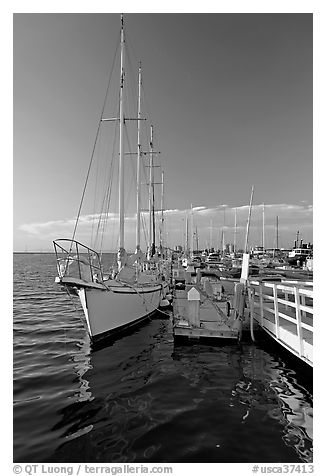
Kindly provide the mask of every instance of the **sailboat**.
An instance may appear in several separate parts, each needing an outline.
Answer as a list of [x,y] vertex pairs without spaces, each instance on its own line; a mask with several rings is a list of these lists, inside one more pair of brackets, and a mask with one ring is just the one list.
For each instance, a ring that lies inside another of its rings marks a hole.
[[[139,64],[138,91],[137,136],[137,178],[136,201],[137,208],[136,219],[136,252],[132,255],[128,255],[125,248],[125,208],[124,201],[125,197],[124,170],[126,152],[124,146],[124,123],[129,120],[125,115],[124,108],[124,92],[126,76],[125,59],[125,43],[124,18],[121,14],[120,45],[119,113],[117,119],[105,119],[102,112],[100,123],[110,120],[116,120],[119,125],[119,243],[116,260],[118,266],[108,274],[104,272],[102,260],[102,253],[76,240],[75,234],[81,206],[79,210],[72,239],[58,239],[53,242],[56,255],[58,275],[54,281],[65,287],[68,292],[78,295],[83,309],[86,322],[86,327],[93,342],[95,342],[139,323],[155,312],[166,295],[168,290],[168,285],[166,277],[166,266],[158,257],[155,240],[154,181],[151,171],[149,215],[152,219],[151,232],[147,255],[141,251],[140,240],[141,211],[140,196],[140,160],[142,153],[140,142],[140,125],[142,120],[140,104],[141,96],[141,64]],[[149,155],[153,165],[153,128],[151,134]]]

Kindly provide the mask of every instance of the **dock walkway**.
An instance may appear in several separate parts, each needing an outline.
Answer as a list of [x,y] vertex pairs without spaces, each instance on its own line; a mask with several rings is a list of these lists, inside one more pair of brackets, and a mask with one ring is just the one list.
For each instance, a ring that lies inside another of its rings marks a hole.
[[312,282],[292,282],[290,281],[279,283],[250,281],[250,285],[254,290],[253,302],[254,318],[265,331],[278,342],[303,361],[313,367],[313,287]]
[[217,300],[213,296],[209,296],[200,285],[190,284],[183,290],[174,290],[173,309],[174,323],[173,330],[175,336],[181,336],[195,338],[215,338],[238,339],[238,330],[232,329],[229,315],[230,302],[226,299]]

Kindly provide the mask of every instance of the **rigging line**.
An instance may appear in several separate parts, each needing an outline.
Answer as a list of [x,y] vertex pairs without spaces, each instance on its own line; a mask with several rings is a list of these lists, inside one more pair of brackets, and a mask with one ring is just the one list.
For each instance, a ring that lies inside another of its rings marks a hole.
[[[144,79],[142,76],[142,86],[141,84],[142,96],[144,105],[143,110],[143,115],[148,119],[149,119],[148,123],[153,123],[154,121],[150,118],[152,118],[152,114],[150,112],[146,113],[147,109],[149,111],[149,107],[146,107],[148,103],[146,93],[144,87]],[[127,34],[128,44],[126,49],[127,59],[128,59],[131,66],[130,67],[133,73],[135,70],[130,59],[129,48],[133,51],[135,57],[137,57],[136,52],[132,44],[133,43],[128,41],[130,40],[129,39]],[[146,141],[146,143],[149,143],[150,139],[148,131],[148,127],[145,131]],[[135,80],[130,84],[134,85],[137,84]],[[136,93],[132,96],[136,98]],[[135,72],[133,76],[136,76]]]
[[112,153],[110,172],[110,174],[105,199],[103,203],[101,214],[101,243],[100,248],[102,253],[103,247],[104,237],[108,223],[109,216],[109,209],[110,205],[113,186],[113,181],[115,157],[115,145],[117,140],[117,136],[118,126],[116,125],[113,148]]
[[159,308],[154,309],[157,311],[163,314],[164,315],[169,316],[167,317],[171,317],[172,313],[171,315],[171,312],[169,313],[162,310],[158,307]]
[[[144,236],[145,243],[147,246],[148,234],[147,236],[147,231],[146,222],[144,218],[144,215],[141,211],[140,216],[141,224]],[[140,196],[140,209],[142,209],[142,200]]]
[[[148,193],[148,188],[149,180],[148,171],[145,165],[144,160],[142,160],[143,175],[144,179],[144,183],[146,186],[146,201],[147,203]],[[150,246],[148,245],[149,241],[149,232],[147,226],[147,218],[145,222],[145,220],[144,213],[141,214],[142,219],[143,227],[145,238],[146,246]]]
[[[102,253],[103,248],[104,238],[108,224],[108,213],[106,213],[102,222],[102,229],[100,247],[100,253]],[[112,180],[111,178],[110,187],[108,191],[107,198],[108,207],[110,202],[112,190]]]
[[[112,181],[110,177],[106,192],[103,198],[102,210],[101,211],[100,218],[98,222],[97,233],[97,240],[101,234],[101,238],[99,248],[100,253],[102,253],[104,235],[106,226],[108,219],[108,212],[104,209],[107,209],[109,205],[111,193]],[[113,164],[111,168],[112,170],[113,168]]]
[[[161,157],[161,153],[159,153],[154,155],[155,157],[155,161],[156,167],[161,167],[162,169]],[[145,132],[146,134],[146,143],[149,144],[150,142],[149,129],[147,128]],[[157,138],[155,138],[155,151],[159,151],[159,147]],[[153,122],[150,123],[153,124]]]
[[[112,190],[112,172],[111,174],[111,181],[106,192],[101,211],[101,216],[98,229],[97,237],[99,234],[99,230],[101,227],[101,233],[102,237],[101,242],[101,249],[102,251],[105,231],[107,226],[108,218],[108,207],[109,207]],[[127,100],[130,105],[132,110],[132,101],[129,97],[133,98],[137,96],[134,94],[130,94],[130,90],[132,93],[132,89],[131,85],[134,83],[132,81],[128,81],[126,91],[128,94],[129,92]],[[132,65],[130,59],[128,49],[126,54],[128,55],[127,60],[129,60],[128,66],[130,70],[130,78],[132,71]],[[129,147],[131,151],[129,138],[127,132],[127,127],[125,127],[126,134],[128,141]],[[107,211],[105,211],[105,204],[107,204]],[[103,218],[104,213],[106,213],[105,217]],[[136,108],[134,103],[133,108]],[[132,113],[129,114],[132,116]],[[115,138],[116,141],[116,135]],[[129,79],[129,74],[128,77]],[[112,158],[113,160],[113,155]]]
[[[99,231],[101,223],[102,225],[102,232],[100,249],[102,253],[103,245],[104,235],[108,219],[109,207],[110,207],[112,190],[112,186],[114,171],[114,163],[116,151],[116,145],[118,133],[118,127],[119,123],[116,120],[115,125],[113,139],[111,153],[111,160],[109,172],[108,177],[108,182],[107,191],[102,203],[101,212],[101,219],[102,221],[98,223],[98,227],[97,236],[99,236]],[[119,102],[116,103],[116,110],[120,109],[119,108]],[[102,217],[104,214],[104,220]]]
[[[132,97],[137,98],[136,84],[138,84],[136,80],[137,74],[138,73],[134,72],[139,70],[133,66],[130,57],[129,50],[133,50],[132,51],[135,57],[138,57],[131,41],[129,41],[129,37],[126,33],[126,45],[127,43],[126,52],[127,59],[129,62],[131,71],[133,74],[133,80],[129,86],[133,92]],[[152,116],[149,112],[147,115],[146,110],[149,110],[149,108],[146,109],[146,104],[148,104],[146,97],[144,86],[144,77],[142,77],[142,82],[141,87],[143,103],[144,103],[143,108],[143,116],[150,120],[146,121],[149,123],[154,123],[151,119]],[[145,131],[146,143],[148,144],[150,140],[149,131],[148,133],[148,127]],[[134,86],[133,90],[131,86]]]
[[[98,186],[99,172],[100,154],[98,154],[98,157],[96,170],[96,174],[95,189],[94,194],[93,211],[93,215],[91,233],[91,247],[95,248],[96,242],[96,236],[95,234],[95,239],[94,236],[95,216],[96,210],[96,198]],[[101,141],[101,131],[100,129],[99,137],[99,141]],[[94,242],[93,243],[93,238],[94,238]]]
[[[153,114],[151,113],[149,105],[149,101],[147,99],[147,95],[146,91],[144,87],[144,81],[142,81],[142,90],[143,106],[144,114],[147,119],[149,124],[153,124],[155,122],[153,118]],[[146,138],[147,136],[147,144],[149,141],[149,137],[147,132]]]
[[141,219],[142,225],[145,241],[146,246],[147,246],[148,238],[148,234],[146,221],[145,220],[143,214],[141,214]]
[[[132,39],[129,40],[129,33],[127,32],[125,32],[125,39],[127,47],[128,53],[128,57],[130,57],[129,52],[130,49],[131,51],[135,58],[139,58],[139,56],[136,51],[133,45]],[[134,60],[137,61],[138,64],[138,60]]]
[[[118,241],[119,237],[116,233],[117,224],[117,220],[114,218],[111,222],[111,232],[110,234],[111,238],[110,245],[112,250],[118,248]],[[103,244],[105,228],[107,225],[108,219],[108,215],[105,223],[105,227],[103,227],[102,239],[101,244],[101,251],[103,248]],[[114,204],[113,209],[116,208],[117,204],[117,200],[115,200]],[[110,196],[109,199],[111,203],[111,192],[113,187],[111,186]],[[116,240],[115,244],[113,243],[114,237]],[[111,184],[112,186],[112,182],[111,180]]]
[[99,226],[101,223],[103,214],[105,199],[106,201],[108,183],[109,185],[110,170],[112,166],[112,161],[106,160],[106,157],[109,156],[109,142],[107,145],[105,142],[102,152],[104,160],[105,166],[102,174],[101,175],[102,182],[101,193],[103,193],[102,200],[99,196],[99,204],[101,205],[99,209],[99,213],[97,215],[97,226],[95,238],[95,243],[99,242],[98,241],[99,235]]
[[129,75],[128,75],[130,79],[128,82],[128,86],[130,90],[130,94],[131,100],[129,99],[133,113],[135,118],[137,117],[138,105],[138,64],[136,69],[135,67],[134,67],[131,60],[129,53],[129,45],[126,45],[126,58],[127,66],[129,69]]
[[[134,93],[132,97],[137,98],[138,94],[136,85],[138,85],[138,80],[134,78],[138,78],[138,72],[139,56],[133,46],[133,42],[129,40],[129,36],[126,32],[126,42],[127,46],[126,51],[127,59],[130,65],[131,71],[133,74],[133,79],[132,84],[134,87]],[[151,119],[151,114],[146,114],[145,92],[143,84],[144,80],[144,76],[142,75],[141,93],[142,99],[142,103],[143,117],[146,117],[146,119]],[[135,57],[133,58],[138,58],[137,62],[137,66],[134,66],[131,59],[131,54]],[[149,141],[149,137],[147,137],[147,144]],[[147,121],[152,124],[152,121]],[[137,112],[137,105],[135,109]]]
[[[145,163],[145,157],[147,157],[143,154],[142,153],[141,160],[141,164],[144,180],[144,185],[148,186],[149,184],[149,178],[148,171],[149,173],[149,168]],[[149,143],[148,128],[146,128],[145,133],[146,139],[145,137],[145,142],[148,146]]]
[[[115,121],[115,125],[112,144],[111,153],[111,159],[110,166],[105,170],[104,175],[104,185],[107,181],[107,189],[103,196],[102,204],[100,209],[95,241],[97,241],[100,233],[100,227],[102,223],[103,219],[103,215],[108,213],[108,209],[110,201],[108,200],[107,206],[105,207],[106,200],[108,196],[108,191],[112,185],[113,164],[116,144],[117,131],[118,125],[118,121]],[[118,100],[114,110],[118,110]],[[107,174],[108,180],[105,179]],[[103,241],[103,235],[102,237],[102,243]],[[105,186],[104,189],[105,191]]]
[[[131,158],[132,170],[133,174],[133,178],[136,179],[135,168],[135,166],[133,158]],[[131,146],[128,133],[127,128],[126,127],[126,136],[129,148],[129,151],[131,151]]]
[[[132,45],[132,41],[129,41],[129,35],[127,32],[125,35],[125,44],[126,60],[129,66],[130,70],[130,71],[129,75],[132,80],[132,84],[135,84],[135,91],[137,90],[136,85],[138,86],[138,75],[139,57],[136,53]],[[130,53],[131,52],[135,58],[133,62],[132,60],[132,56]],[[137,98],[139,94],[135,94],[134,97]]]
[[[108,222],[108,212],[107,212],[102,220],[101,243],[100,241],[100,252],[102,255],[104,237]],[[107,207],[109,206],[111,196],[112,186],[112,178],[110,181],[110,184],[106,195]]]
[[[82,196],[79,207],[76,220],[72,238],[72,241],[74,240],[81,211],[84,198],[88,181],[93,160],[96,146],[100,130],[104,112],[107,100],[109,88],[110,86],[113,72],[119,43],[117,43],[112,66],[109,76],[109,79],[101,112],[96,132],[94,144],[92,150],[91,157],[89,165],[83,190]],[[69,253],[71,252],[72,246],[72,242],[71,243]]]
[[117,250],[118,248],[119,238],[119,234],[117,234],[116,239],[115,245],[114,248],[115,249]]
[[[112,147],[111,160],[108,179],[108,184],[105,196],[104,196],[101,210],[100,219],[98,223],[97,234],[97,239],[100,233],[100,225],[102,221],[102,229],[100,249],[100,253],[102,253],[104,234],[106,227],[108,219],[108,213],[110,204],[112,189],[112,185],[114,169],[115,147],[116,146],[117,136],[118,125],[116,121],[115,125],[114,138]],[[101,217],[104,215],[104,218]]]
[[[134,182],[136,180],[135,165],[133,159],[131,159],[132,167],[132,173],[133,177],[130,178],[132,179],[133,178]],[[127,207],[128,207],[130,198],[131,192],[132,187],[130,185],[128,192],[128,194],[126,202]],[[131,151],[131,146],[128,133],[127,128],[125,128],[126,132],[126,137],[129,148],[129,151]]]

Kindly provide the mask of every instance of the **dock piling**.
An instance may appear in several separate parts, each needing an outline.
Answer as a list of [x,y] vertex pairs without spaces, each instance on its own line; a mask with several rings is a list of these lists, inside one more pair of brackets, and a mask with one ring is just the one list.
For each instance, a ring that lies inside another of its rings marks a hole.
[[188,319],[190,324],[195,327],[200,327],[199,307],[200,305],[200,294],[198,290],[194,287],[193,287],[188,291],[187,295],[188,305]]

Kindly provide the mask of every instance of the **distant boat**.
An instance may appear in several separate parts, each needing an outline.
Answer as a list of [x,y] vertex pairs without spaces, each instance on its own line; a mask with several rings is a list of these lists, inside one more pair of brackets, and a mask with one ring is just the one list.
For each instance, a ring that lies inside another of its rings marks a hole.
[[222,264],[221,261],[220,254],[216,252],[212,252],[210,253],[209,253],[206,259],[206,262],[207,266],[216,266],[220,264]]
[[289,264],[290,265],[298,265],[302,266],[304,262],[305,262],[313,256],[313,247],[311,243],[303,243],[303,239],[299,241],[299,232],[297,232],[297,239],[295,240],[293,249],[290,251],[286,260]]
[[[102,263],[102,254],[74,239],[60,239],[53,241],[56,254],[58,275],[56,282],[64,286],[68,291],[77,293],[80,299],[86,320],[87,328],[92,339],[97,341],[116,332],[139,323],[156,311],[168,291],[168,286],[166,278],[166,263],[162,258],[162,247],[160,257],[155,242],[154,180],[151,175],[150,192],[151,239],[147,255],[140,249],[140,159],[142,152],[140,141],[140,126],[142,118],[140,112],[141,82],[141,66],[139,66],[138,91],[138,104],[137,127],[138,131],[137,164],[137,215],[136,250],[134,255],[128,256],[125,249],[124,166],[125,157],[124,142],[124,125],[129,118],[125,118],[124,107],[124,91],[127,72],[125,66],[125,36],[123,15],[121,15],[120,44],[120,87],[117,119],[104,119],[102,111],[99,129],[103,121],[114,120],[119,124],[119,246],[117,254],[117,268],[110,274],[105,274]],[[151,128],[151,138],[149,156],[153,158],[153,132]]]

